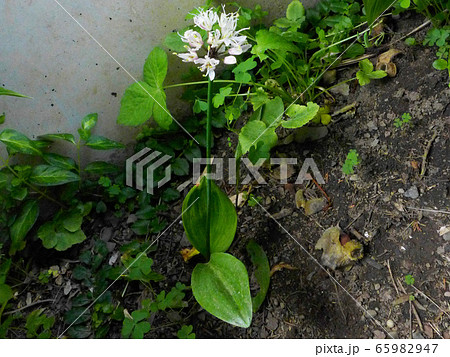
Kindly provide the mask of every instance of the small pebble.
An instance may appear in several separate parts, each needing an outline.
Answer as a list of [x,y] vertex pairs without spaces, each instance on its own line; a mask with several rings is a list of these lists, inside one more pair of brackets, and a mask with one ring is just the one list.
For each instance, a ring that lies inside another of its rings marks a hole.
[[388,321],[387,319],[386,326],[391,329],[395,326],[395,325],[393,321],[394,320],[389,319]]
[[375,310],[369,310],[367,311],[367,315],[368,315],[373,318],[374,317],[378,314],[377,313]]
[[446,297],[450,297],[450,291],[448,291],[444,293],[445,298]]
[[398,191],[398,193],[403,194],[405,193],[405,190],[401,188],[399,188]]
[[379,290],[381,286],[379,285],[381,284],[376,283],[375,282],[374,287],[375,290]]
[[413,199],[417,199],[419,196],[419,192],[417,187],[415,186],[413,186],[407,190],[404,194],[404,197]]

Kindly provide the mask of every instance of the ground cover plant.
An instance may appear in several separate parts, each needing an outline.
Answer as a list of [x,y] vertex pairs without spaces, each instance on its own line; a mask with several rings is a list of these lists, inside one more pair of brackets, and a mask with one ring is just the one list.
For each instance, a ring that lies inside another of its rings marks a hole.
[[[235,3],[215,7],[210,0],[187,15],[189,26],[168,35],[163,45],[191,67],[178,84],[165,84],[169,68],[167,51],[155,46],[144,63],[142,80],[129,86],[123,94],[117,123],[127,126],[139,126],[134,152],[148,149],[168,155],[173,180],[160,188],[157,183],[166,176],[166,167],[158,167],[148,185],[139,190],[128,186],[123,166],[98,161],[82,166],[82,148],[101,150],[121,149],[121,144],[96,134],[97,114],[91,114],[82,119],[78,134],[46,134],[33,141],[13,128],[0,130],[0,140],[9,151],[0,168],[0,337],[52,338],[57,337],[94,338],[315,337],[418,337],[449,336],[448,309],[442,294],[449,292],[445,257],[448,247],[438,240],[448,236],[447,169],[435,165],[448,161],[445,101],[449,93],[434,94],[442,85],[443,72],[424,69],[448,69],[448,2],[323,0],[315,8],[305,9],[299,0],[290,2],[284,16],[269,23],[261,6],[250,9]],[[269,165],[270,156],[281,161],[293,156],[306,160],[311,154],[326,180],[320,185],[315,177],[300,185],[293,181],[297,167],[285,170]],[[212,179],[212,157],[236,157],[236,185]],[[193,111],[182,122],[171,115],[167,91],[184,86],[183,98]],[[392,44],[399,46],[398,68],[394,74],[374,60]],[[247,158],[259,168],[268,185],[243,179],[246,173],[239,163]],[[410,61],[412,50],[422,61],[423,90],[416,92],[414,75],[405,70],[419,61]],[[75,148],[74,158],[50,152],[52,141],[61,141]],[[192,164],[204,156],[207,166],[197,182],[191,181]],[[367,311],[359,311],[353,301],[339,290],[336,281],[343,284]],[[328,236],[324,232],[339,233],[331,238],[342,249],[326,254]],[[329,268],[324,273],[305,255],[299,255],[299,247]],[[439,219],[421,213],[421,197],[435,206],[426,208]],[[438,57],[428,61],[423,46],[431,47]],[[424,16],[431,22],[426,34],[419,35]],[[33,302],[23,291],[25,283],[37,297]],[[26,97],[12,91],[0,88],[0,95]],[[58,309],[46,309],[45,304],[59,301]],[[8,125],[7,113],[0,116],[0,124]],[[400,15],[399,28],[393,16]],[[286,233],[296,239],[285,241]],[[40,260],[34,251],[44,254]]]

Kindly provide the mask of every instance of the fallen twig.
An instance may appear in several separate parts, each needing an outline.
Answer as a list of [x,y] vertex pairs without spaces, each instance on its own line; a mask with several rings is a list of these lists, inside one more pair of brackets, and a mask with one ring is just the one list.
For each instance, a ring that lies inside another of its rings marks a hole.
[[[416,319],[420,329],[420,331],[424,331],[423,325],[421,321],[420,317],[414,304],[413,305],[413,301],[410,300],[410,308]],[[400,280],[398,280],[399,286],[404,293],[407,294],[407,293],[402,284]]]
[[428,296],[423,292],[413,285],[411,285],[415,290],[428,300],[434,305],[443,313],[448,317],[450,317],[450,314],[443,309]]
[[41,304],[49,302],[55,302],[55,300],[53,299],[46,299],[44,300],[40,300],[27,305],[17,309],[10,311],[4,313],[3,315],[10,315],[23,310],[39,304]]
[[450,214],[450,211],[436,210],[430,209],[426,209],[411,207],[406,207],[409,209],[428,212],[435,213],[437,213]]
[[429,152],[433,143],[437,136],[437,132],[438,131],[434,130],[432,137],[428,142],[424,153],[422,157],[422,163],[420,175],[421,179],[423,177],[426,171],[426,163]]

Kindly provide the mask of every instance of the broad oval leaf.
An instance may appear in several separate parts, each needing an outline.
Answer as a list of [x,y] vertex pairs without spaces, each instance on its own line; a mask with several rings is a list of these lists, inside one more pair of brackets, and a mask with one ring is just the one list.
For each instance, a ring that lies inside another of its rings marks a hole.
[[301,127],[305,125],[309,122],[315,117],[318,112],[320,108],[318,104],[311,102],[307,102],[307,106],[299,105],[295,104],[290,107],[287,113],[291,118],[290,120],[281,122],[282,127],[292,129]]
[[55,134],[50,134],[42,135],[38,137],[40,139],[52,141],[57,140],[62,140],[70,142],[73,144],[76,144],[74,135],[67,133],[57,133]]
[[33,168],[31,175],[29,179],[31,183],[40,186],[53,186],[65,184],[71,182],[79,181],[80,179],[79,175],[67,170],[58,167],[47,165],[38,165]]
[[[225,193],[221,191],[214,181],[211,181],[211,217],[210,240],[210,253],[223,252],[227,250],[231,244],[235,235],[237,224],[237,215],[233,205]],[[189,192],[183,201],[182,214],[183,225],[188,239],[196,249],[206,256],[207,254],[206,203],[206,198],[207,186],[206,177],[203,177],[198,186],[194,186]]]
[[92,136],[87,140],[85,145],[93,149],[100,150],[102,150],[121,149],[125,147],[124,145],[120,143],[107,138],[102,136]]
[[154,104],[154,99],[149,94],[152,90],[148,84],[144,82],[137,82],[127,88],[122,98],[120,112],[117,120],[118,124],[130,126],[137,126],[146,122],[152,116]]
[[113,164],[101,161],[96,161],[89,163],[84,169],[84,171],[90,174],[97,174],[101,175],[112,174],[116,174],[120,172],[120,170],[118,166]]
[[11,241],[10,251],[10,255],[14,255],[18,251],[22,250],[25,246],[25,240],[26,236],[35,223],[39,215],[39,207],[37,201],[28,201],[23,207],[21,212],[14,222],[10,229]]
[[288,19],[294,21],[298,20],[305,16],[305,9],[301,2],[298,0],[294,0],[287,6],[286,17]]
[[61,168],[67,170],[74,170],[76,169],[76,165],[75,161],[71,158],[67,157],[54,153],[44,153],[42,157],[49,165]]
[[226,253],[213,253],[208,263],[204,264],[199,264],[194,268],[191,279],[192,290],[195,298],[204,309],[216,317],[230,324],[241,327],[246,328],[250,326],[252,318],[252,305],[247,271],[243,263],[231,255]]
[[23,134],[13,129],[4,129],[0,134],[0,141],[4,143],[8,148],[16,152],[19,152],[24,154],[35,155],[42,155],[41,151],[37,147],[35,143]]

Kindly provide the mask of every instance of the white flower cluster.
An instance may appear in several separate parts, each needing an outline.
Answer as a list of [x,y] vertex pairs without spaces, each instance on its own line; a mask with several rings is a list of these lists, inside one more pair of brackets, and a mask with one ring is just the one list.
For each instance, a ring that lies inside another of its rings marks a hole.
[[[194,22],[196,26],[203,30],[207,31],[208,36],[206,44],[199,32],[192,30],[187,30],[184,34],[180,36],[185,45],[187,52],[175,54],[185,62],[192,62],[198,65],[200,70],[205,73],[205,76],[209,76],[210,81],[215,79],[215,70],[220,62],[219,58],[223,56],[223,62],[226,64],[232,64],[236,63],[236,56],[245,52],[252,47],[247,41],[247,37],[239,33],[249,28],[244,28],[236,32],[236,28],[239,15],[237,12],[226,14],[224,8],[220,16],[212,9],[204,11],[200,9],[198,14],[194,16]],[[205,47],[207,52],[204,57],[198,57],[198,51]]]

